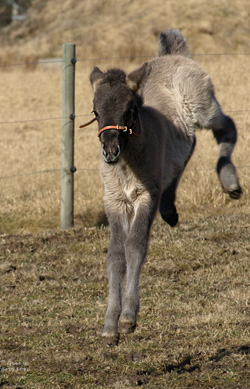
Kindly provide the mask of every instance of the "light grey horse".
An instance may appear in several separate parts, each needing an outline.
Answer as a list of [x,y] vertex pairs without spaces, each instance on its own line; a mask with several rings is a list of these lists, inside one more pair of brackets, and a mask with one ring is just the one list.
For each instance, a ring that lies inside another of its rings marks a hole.
[[184,38],[179,31],[172,29],[160,33],[159,57],[143,64],[140,68],[127,75],[120,69],[111,69],[104,73],[97,67],[93,69],[90,79],[94,92],[94,109],[99,129],[98,135],[101,143],[101,174],[105,188],[105,205],[111,231],[111,237],[107,257],[107,268],[109,280],[109,298],[103,335],[106,345],[118,344],[119,333],[129,333],[134,331],[139,309],[139,279],[141,270],[147,251],[150,229],[158,207],[162,218],[172,227],[179,221],[175,205],[175,195],[178,183],[195,146],[195,128],[211,128],[219,146],[219,157],[217,170],[223,190],[231,197],[236,199],[240,197],[241,191],[235,168],[231,161],[231,156],[236,140],[236,128],[231,118],[224,115],[218,102],[215,97],[213,85],[208,75],[189,58],[189,49]]

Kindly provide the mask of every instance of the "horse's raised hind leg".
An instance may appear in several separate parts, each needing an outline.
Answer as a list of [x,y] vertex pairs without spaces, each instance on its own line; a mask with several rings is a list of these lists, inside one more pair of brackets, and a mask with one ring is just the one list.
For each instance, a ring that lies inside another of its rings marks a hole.
[[213,94],[207,109],[204,109],[200,114],[200,119],[197,125],[201,128],[212,129],[215,138],[219,146],[219,156],[217,166],[217,171],[221,185],[225,193],[228,193],[231,198],[237,199],[241,196],[242,192],[237,175],[235,167],[231,160],[231,156],[237,139],[237,131],[233,120],[228,116],[223,113],[219,104]]
[[137,316],[140,304],[139,297],[139,281],[141,269],[147,253],[149,234],[150,230],[158,205],[158,194],[152,196],[148,193],[144,193],[137,201],[137,205],[135,205],[135,214],[128,237],[125,244],[125,248],[127,267],[127,280],[126,289],[123,297],[122,306],[122,312],[119,321],[119,333],[132,333],[136,327]]
[[109,294],[108,307],[106,312],[104,329],[102,334],[104,343],[108,346],[115,345],[119,343],[118,322],[121,313],[122,305],[122,292],[126,270],[126,264],[124,244],[127,235],[126,226],[124,223],[126,216],[122,215],[122,208],[116,212],[108,213],[108,217],[111,231],[111,235],[107,258],[107,269],[109,281]]
[[237,133],[235,125],[233,121],[230,117],[225,115],[221,111],[221,114],[218,121],[214,120],[212,126],[212,130],[217,142],[219,146],[219,157],[217,165],[217,171],[221,185],[225,193],[228,193],[231,198],[235,199],[239,199],[242,193],[242,190],[240,186],[235,167],[231,160],[231,155],[233,151],[237,138]]
[[163,191],[160,202],[159,209],[162,219],[166,222],[172,227],[174,227],[178,222],[179,217],[175,206],[176,192],[179,183],[182,175],[185,169],[187,164],[191,157],[195,148],[196,142],[196,138],[194,137],[190,153],[186,161],[185,162],[183,169],[179,172],[178,176],[174,179],[173,180],[169,186]]

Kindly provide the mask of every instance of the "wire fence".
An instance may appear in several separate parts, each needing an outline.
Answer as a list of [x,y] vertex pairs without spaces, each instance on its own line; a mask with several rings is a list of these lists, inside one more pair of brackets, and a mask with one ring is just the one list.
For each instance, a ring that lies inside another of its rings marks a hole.
[[[91,62],[108,61],[115,60],[136,59],[157,58],[156,56],[146,55],[142,55],[138,56],[101,57],[81,59],[77,59],[77,62]],[[0,68],[16,67],[21,66],[34,66],[51,64],[64,63],[63,59],[50,59],[50,60],[18,63],[6,64],[0,65]],[[0,176],[0,180],[39,174],[56,173],[62,172],[62,169],[45,169],[43,170],[33,171],[2,176]],[[22,120],[4,121],[0,121],[0,125],[39,122],[66,119],[62,115],[57,117],[46,118],[32,119]],[[250,53],[198,53],[192,55],[192,57],[225,56],[250,56]],[[240,114],[249,113],[250,109],[242,109],[240,110],[228,110],[223,112],[230,114]],[[188,169],[184,171],[188,173],[194,172],[214,171],[214,168],[205,168],[201,169]],[[97,171],[100,169],[94,168],[78,168],[77,171]],[[75,118],[91,116],[91,113],[85,113],[87,114],[75,115]],[[235,166],[239,169],[250,168],[250,165],[241,165],[239,166]]]
[[[56,120],[60,120],[68,118],[64,116],[59,116],[61,117],[42,118],[38,119],[16,120],[12,121],[4,121],[0,122],[0,125],[7,124],[29,123],[36,122],[49,121]],[[246,110],[248,109],[244,110],[232,110],[222,111],[225,113],[235,113],[233,114],[240,113],[246,113],[250,112],[250,110]],[[93,115],[90,113],[85,113],[87,114],[75,115],[75,118],[84,117],[88,117]]]
[[[64,170],[60,169],[45,169],[43,170],[33,171],[22,173],[15,174],[3,176],[0,176],[0,180],[4,179],[8,179],[25,176],[48,173],[60,173]],[[215,168],[202,168],[200,169],[187,169],[186,168],[185,173],[212,172],[215,172]],[[98,172],[100,168],[77,168],[76,171],[94,171]],[[235,167],[238,169],[250,168],[250,165],[239,165]]]
[[[136,59],[157,58],[157,56],[148,54],[148,55],[132,56],[128,56],[106,57],[97,57],[93,58],[77,59],[77,62],[93,62],[117,60],[123,60],[128,59],[132,60]],[[34,65],[34,66],[50,64],[63,63],[63,59],[49,59],[51,60],[46,60],[30,61],[32,62],[26,61],[21,63],[17,63],[5,64],[0,65],[0,68],[14,67],[19,66],[29,66]],[[243,53],[196,53],[191,55],[191,57],[199,57],[220,56],[250,56],[250,53],[246,52],[241,52]]]

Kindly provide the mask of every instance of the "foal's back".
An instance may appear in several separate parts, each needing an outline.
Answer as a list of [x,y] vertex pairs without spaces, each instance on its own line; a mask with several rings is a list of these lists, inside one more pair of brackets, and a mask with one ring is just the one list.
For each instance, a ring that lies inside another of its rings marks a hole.
[[180,55],[165,55],[149,62],[150,69],[150,73],[142,91],[145,105],[149,105],[160,111],[164,115],[176,126],[177,131],[181,131],[184,136],[194,135],[195,127],[203,127],[208,116],[214,115],[217,108],[218,104],[214,96],[214,89],[210,78],[207,73],[202,70],[195,62],[188,58]]

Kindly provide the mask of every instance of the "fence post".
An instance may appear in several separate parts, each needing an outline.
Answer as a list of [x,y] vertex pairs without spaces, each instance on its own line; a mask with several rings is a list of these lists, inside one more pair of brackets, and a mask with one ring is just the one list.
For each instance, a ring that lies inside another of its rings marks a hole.
[[74,223],[74,174],[76,170],[74,166],[74,139],[75,105],[75,65],[76,61],[75,54],[75,44],[63,44],[63,75],[62,98],[62,138],[61,161],[61,228],[65,229],[73,227]]

